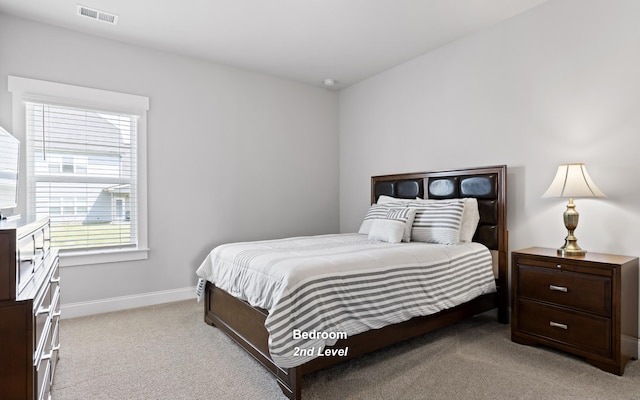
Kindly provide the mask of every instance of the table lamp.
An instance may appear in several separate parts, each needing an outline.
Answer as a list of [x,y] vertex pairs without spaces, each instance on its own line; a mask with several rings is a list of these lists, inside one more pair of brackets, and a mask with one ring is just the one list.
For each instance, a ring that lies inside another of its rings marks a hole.
[[550,186],[543,195],[543,197],[560,197],[569,199],[566,210],[563,214],[564,222],[565,226],[568,231],[564,245],[557,250],[558,255],[566,256],[584,256],[587,252],[578,246],[574,232],[578,224],[579,214],[575,209],[574,198],[607,197],[594,183],[588,174],[584,163],[573,163],[571,164],[564,164],[559,166],[555,177]]

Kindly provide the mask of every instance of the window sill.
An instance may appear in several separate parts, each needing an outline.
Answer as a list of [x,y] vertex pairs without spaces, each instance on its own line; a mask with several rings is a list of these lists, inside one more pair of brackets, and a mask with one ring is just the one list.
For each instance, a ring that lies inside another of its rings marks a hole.
[[60,251],[60,267],[66,267],[87,265],[120,262],[143,260],[148,259],[149,249],[125,249],[123,250],[110,250],[74,251]]

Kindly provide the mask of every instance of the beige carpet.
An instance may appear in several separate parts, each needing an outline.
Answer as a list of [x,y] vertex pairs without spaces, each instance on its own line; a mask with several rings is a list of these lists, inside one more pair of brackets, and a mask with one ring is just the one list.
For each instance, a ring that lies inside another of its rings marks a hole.
[[[302,395],[304,400],[321,399],[548,399],[603,400],[640,399],[640,361],[631,361],[622,377],[604,372],[574,357],[548,349],[514,344],[509,340],[509,327],[482,316],[469,321],[311,375],[304,379]],[[193,300],[61,321],[61,355],[53,387],[53,400],[88,399],[285,399],[272,376],[228,338],[203,322],[202,306]]]

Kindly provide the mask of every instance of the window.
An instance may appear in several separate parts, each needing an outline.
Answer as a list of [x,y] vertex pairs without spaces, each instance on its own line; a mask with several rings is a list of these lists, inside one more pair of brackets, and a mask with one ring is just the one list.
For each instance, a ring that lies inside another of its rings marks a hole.
[[14,131],[23,132],[26,145],[26,210],[28,215],[39,216],[50,215],[52,245],[61,249],[61,265],[70,265],[147,258],[146,205],[146,114],[149,99],[144,97],[22,78],[9,77],[9,90],[13,93],[14,121],[20,120],[23,125]]
[[[127,220],[122,218],[125,200],[129,206],[136,203],[136,148],[137,116],[66,107],[26,101],[27,168],[29,180],[28,193],[31,214],[38,216],[50,215],[52,246],[63,249],[131,248],[137,246],[136,221],[136,207],[129,208],[131,218]],[[113,204],[120,204],[114,209]]]

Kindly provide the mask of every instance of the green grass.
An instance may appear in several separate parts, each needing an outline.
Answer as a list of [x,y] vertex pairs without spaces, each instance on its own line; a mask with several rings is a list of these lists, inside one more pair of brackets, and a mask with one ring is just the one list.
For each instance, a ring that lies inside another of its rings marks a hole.
[[64,224],[57,224],[51,223],[51,246],[63,249],[73,249],[89,247],[100,247],[118,245],[127,245],[131,243],[131,227],[130,223],[100,223],[84,224],[80,223],[74,224],[70,223]]

